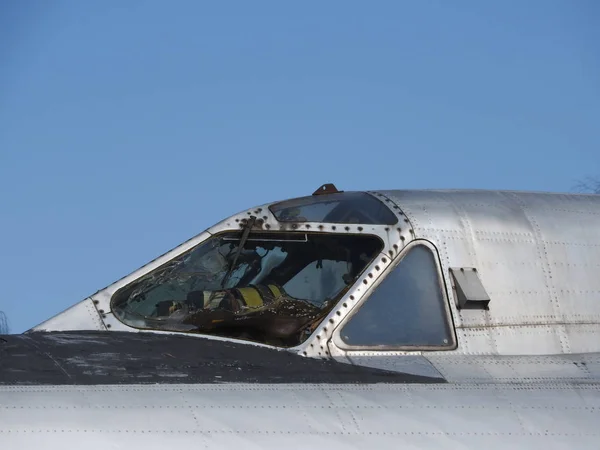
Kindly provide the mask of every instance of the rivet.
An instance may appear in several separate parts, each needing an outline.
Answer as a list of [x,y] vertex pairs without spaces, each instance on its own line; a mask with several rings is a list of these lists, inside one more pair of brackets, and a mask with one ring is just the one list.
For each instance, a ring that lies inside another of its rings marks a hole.
[[384,256],[384,258],[382,258],[382,262],[385,263],[387,262],[387,260]]
[[365,284],[369,283],[368,282],[367,279],[364,279],[363,282]]
[[405,241],[405,237],[403,236],[400,237],[401,241]]
[[319,339],[320,339],[320,335],[317,335],[316,338]]
[[380,270],[380,266],[376,265],[375,268],[378,272]]
[[341,316],[341,312],[339,310],[338,312],[337,310],[336,315]]
[[318,227],[321,231],[322,229],[323,231],[324,227],[323,225],[319,225]]
[[347,303],[343,303],[343,307],[347,308]]
[[93,304],[97,304],[95,305],[99,304],[99,301],[97,300],[92,301],[95,303]]
[[388,252],[392,258],[393,256],[393,250],[389,250],[389,252]]
[[363,227],[358,227],[358,231],[363,231]]
[[350,227],[346,226],[345,229],[347,231],[351,230],[350,229]]
[[368,273],[369,278],[373,278],[373,277],[372,273]]
[[258,208],[257,211],[258,213],[262,212],[262,208]]
[[97,311],[102,314],[105,312],[103,311],[105,310],[101,309]]
[[241,221],[239,219],[235,219],[236,223],[237,222]]
[[333,324],[334,322],[335,321],[331,318],[330,317],[329,322]]
[[407,217],[406,219],[405,217],[404,222],[408,223],[409,221]]
[[402,229],[401,228],[397,228],[397,230],[400,234],[402,231]]
[[336,230],[336,226],[332,226],[332,230]]
[[253,214],[249,211],[246,213],[249,215]]
[[393,244],[393,248],[397,250],[398,249],[398,245],[397,244]]
[[323,330],[325,332],[327,332],[327,327],[324,327]]
[[308,229],[311,227],[309,226],[311,225],[307,224],[304,226]]
[[271,226],[268,224],[267,225],[266,223],[265,228],[270,229]]
[[106,324],[107,329],[108,328],[111,328],[111,324]]
[[389,227],[385,227],[385,231],[387,232],[391,229]]
[[354,300],[355,298],[352,294],[350,297],[350,300]]
[[305,352],[304,350],[303,355],[306,356],[307,354],[306,350]]
[[472,271],[475,272],[478,270],[475,268],[473,268]]
[[268,217],[266,216],[261,217],[264,219],[262,220],[268,220]]

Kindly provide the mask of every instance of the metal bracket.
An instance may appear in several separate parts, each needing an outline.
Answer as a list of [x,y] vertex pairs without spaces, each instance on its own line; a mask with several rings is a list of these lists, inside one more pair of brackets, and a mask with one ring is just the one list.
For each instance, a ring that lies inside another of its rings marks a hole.
[[451,268],[449,269],[453,279],[453,286],[455,291],[456,305],[458,309],[469,309],[488,310],[489,306],[490,298],[483,285],[475,268]]
[[328,183],[324,184],[320,187],[312,194],[313,196],[330,194],[343,192],[344,191],[339,191],[333,183]]

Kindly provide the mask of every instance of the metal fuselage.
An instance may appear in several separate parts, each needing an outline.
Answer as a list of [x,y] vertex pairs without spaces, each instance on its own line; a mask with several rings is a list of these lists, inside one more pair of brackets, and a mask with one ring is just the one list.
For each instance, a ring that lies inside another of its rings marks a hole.
[[[0,447],[7,448],[42,446],[46,448],[157,448],[177,444],[216,448],[305,448],[309,446],[336,448],[600,448],[600,196],[496,191],[372,191],[368,194],[392,212],[396,223],[372,223],[281,220],[267,204],[230,217],[25,334],[0,341]],[[380,252],[341,294],[300,344],[284,348],[222,336],[150,330],[116,316],[113,300],[118,292],[224,231],[238,231],[250,215],[261,218],[252,231],[377,236],[383,245]],[[431,257],[429,286],[420,267],[405,277],[418,247]],[[436,291],[440,297],[434,317],[433,308],[419,300],[422,293]],[[214,351],[200,356],[199,344]],[[447,334],[428,333],[443,325]],[[122,335],[139,337],[135,346]],[[403,292],[407,279],[415,285]],[[223,354],[232,345],[236,353]],[[191,354],[177,353],[189,347]]]

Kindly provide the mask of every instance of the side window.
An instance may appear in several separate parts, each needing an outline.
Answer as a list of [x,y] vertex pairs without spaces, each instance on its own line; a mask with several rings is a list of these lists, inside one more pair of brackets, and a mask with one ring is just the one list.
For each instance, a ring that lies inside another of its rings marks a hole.
[[395,267],[343,327],[340,334],[342,341],[350,346],[371,347],[440,347],[452,345],[452,336],[445,306],[446,302],[433,253],[429,248],[423,245],[418,245],[409,250],[399,264]]

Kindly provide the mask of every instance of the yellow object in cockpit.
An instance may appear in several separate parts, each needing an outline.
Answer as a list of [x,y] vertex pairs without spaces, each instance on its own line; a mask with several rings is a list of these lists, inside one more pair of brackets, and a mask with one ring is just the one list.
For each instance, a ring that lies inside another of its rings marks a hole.
[[239,293],[243,301],[247,307],[256,308],[263,306],[265,304],[271,303],[275,300],[282,296],[281,289],[277,286],[273,284],[265,286],[253,286],[242,288],[238,288],[236,289]]
[[268,285],[253,285],[245,287],[227,289],[220,291],[204,291],[204,308],[209,309],[215,309],[222,307],[222,303],[225,299],[229,299],[229,302],[233,301],[237,306],[229,306],[232,310],[236,311],[241,308],[256,309],[269,305],[280,299],[284,294],[283,289],[273,283]]

